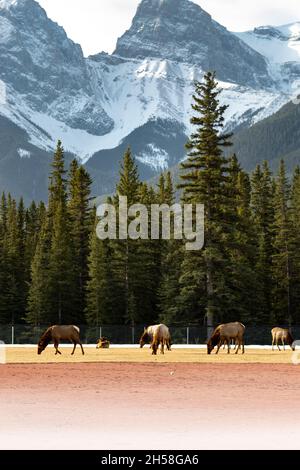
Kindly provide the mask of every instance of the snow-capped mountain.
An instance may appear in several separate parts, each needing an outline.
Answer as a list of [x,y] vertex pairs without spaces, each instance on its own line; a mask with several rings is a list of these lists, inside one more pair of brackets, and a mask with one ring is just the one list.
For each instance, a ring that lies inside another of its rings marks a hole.
[[49,160],[57,139],[61,139],[67,151],[81,159],[94,175],[97,193],[110,191],[117,173],[118,163],[126,146],[131,145],[138,161],[142,177],[147,178],[176,163],[184,157],[184,143],[191,129],[189,122],[194,79],[200,80],[206,70],[216,70],[220,85],[224,90],[221,100],[230,105],[226,115],[226,126],[231,129],[255,123],[280,109],[294,94],[300,74],[299,43],[296,38],[297,24],[279,28],[265,27],[246,33],[235,34],[228,31],[197,5],[188,0],[142,0],[130,27],[118,41],[115,52],[111,55],[103,53],[84,59],[81,47],[68,38],[62,27],[50,20],[38,3],[33,0],[0,0],[0,189],[12,189],[31,198],[46,197],[40,187],[45,186]]
[[[204,70],[218,70],[219,80],[251,86],[263,86],[266,81],[270,79],[264,58],[255,52],[229,32],[222,26],[213,20],[210,15],[193,2],[186,0],[143,0],[139,6],[130,28],[118,41],[115,54],[127,58],[144,59],[148,57],[159,59],[165,59],[177,63],[186,63]],[[238,56],[240,63],[235,62]]]
[[269,74],[275,79],[277,87],[280,86],[289,93],[291,86],[296,92],[299,84],[300,89],[300,22],[294,23],[278,27],[268,26],[264,26],[256,28],[252,31],[241,33],[237,33],[238,37],[267,59]]

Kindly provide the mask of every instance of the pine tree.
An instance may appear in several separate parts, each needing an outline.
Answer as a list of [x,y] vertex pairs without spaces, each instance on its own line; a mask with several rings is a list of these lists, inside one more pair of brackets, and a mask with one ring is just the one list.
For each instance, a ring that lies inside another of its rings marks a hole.
[[[124,298],[124,309],[125,321],[130,323],[134,326],[139,319],[139,313],[137,309],[136,300],[137,293],[136,284],[139,275],[138,268],[137,245],[136,240],[130,240],[128,237],[124,240],[117,240],[114,245],[116,278],[119,280]],[[128,207],[139,202],[139,194],[141,183],[139,179],[137,166],[129,148],[125,153],[120,172],[120,178],[117,187],[117,194],[114,198],[114,203],[117,210],[119,207],[119,196],[127,197],[127,201]],[[127,221],[127,229],[130,222],[131,221]]]
[[227,309],[228,313],[227,320],[232,321],[237,318],[246,323],[255,322],[257,321],[256,313],[257,309],[256,295],[257,285],[255,270],[256,249],[255,244],[255,234],[253,228],[250,204],[251,198],[251,186],[249,177],[241,168],[236,155],[234,155],[230,158],[229,165],[229,172],[226,184],[227,194],[227,216],[228,230],[226,244],[228,258],[227,271],[227,284],[229,284],[229,294],[227,298]]
[[62,324],[66,324],[74,322],[74,302],[75,284],[74,273],[72,267],[72,250],[70,236],[70,227],[66,210],[66,206],[63,202],[57,205],[53,219],[53,223],[49,264],[49,279],[51,306],[53,321]]
[[261,323],[268,324],[272,321],[273,316],[272,311],[272,291],[273,287],[272,268],[274,217],[274,185],[268,163],[264,161],[263,168],[258,165],[253,174],[252,179],[252,190],[251,205],[253,214],[253,218],[257,241],[257,259],[255,268],[258,281],[257,299],[259,299],[259,309],[257,315]]
[[[187,145],[189,151],[188,158],[181,166],[182,170],[181,175],[182,182],[179,187],[183,189],[183,203],[205,204],[205,247],[202,253],[186,253],[183,265],[182,281],[184,292],[191,290],[191,294],[194,298],[195,308],[200,308],[199,303],[202,298],[206,298],[206,320],[208,325],[212,326],[216,320],[222,320],[222,303],[226,288],[226,259],[224,255],[224,234],[227,230],[226,223],[226,197],[225,186],[228,169],[227,159],[223,155],[223,149],[231,145],[229,140],[232,135],[222,133],[224,122],[224,116],[227,106],[220,106],[218,98],[220,92],[214,73],[209,72],[205,75],[203,84],[196,81],[193,108],[196,114],[190,121],[196,128]],[[199,309],[198,314],[199,320],[201,313]],[[203,290],[203,282],[207,283]]]
[[117,195],[126,196],[127,198],[128,206],[132,205],[139,202],[139,194],[141,183],[139,177],[137,165],[131,152],[131,148],[128,148],[124,155],[123,161],[121,165],[120,173],[120,177],[119,181],[117,185]]
[[76,290],[75,277],[73,270],[72,257],[72,240],[70,234],[70,220],[67,208],[67,189],[66,172],[64,164],[64,152],[61,142],[59,141],[54,156],[50,178],[49,195],[48,223],[51,239],[49,257],[49,283],[46,291],[49,296],[49,302],[50,316],[53,323],[71,323],[77,321],[74,317],[74,295]]
[[291,298],[292,316],[295,324],[300,324],[300,167],[297,166],[294,172],[291,191],[290,216],[291,230],[290,244],[291,254],[290,258],[291,266]]
[[98,326],[105,324],[122,324],[124,319],[123,302],[124,299],[119,295],[120,287],[115,277],[114,266],[114,256],[111,240],[100,240],[97,235],[96,230],[99,218],[94,214],[95,222],[90,238],[90,253],[88,258],[89,278],[87,285],[87,295],[86,318],[89,325]]
[[52,164],[52,170],[50,176],[48,209],[50,218],[54,216],[55,211],[58,205],[66,203],[67,196],[66,189],[67,184],[64,157],[64,150],[61,141],[58,141]]
[[8,194],[7,207],[6,232],[4,236],[4,260],[6,267],[5,269],[7,278],[5,282],[6,284],[5,292],[6,314],[6,321],[13,323],[17,323],[21,321],[23,317],[25,308],[25,299],[24,292],[25,288],[24,281],[24,207],[21,199],[18,209],[15,200]]
[[291,226],[289,202],[290,198],[290,186],[286,174],[284,161],[282,160],[280,164],[279,172],[276,181],[274,201],[275,216],[274,223],[274,234],[272,263],[274,284],[273,293],[273,305],[274,319],[278,322],[289,324],[291,326],[292,322],[291,281],[292,270],[291,261]]
[[[160,321],[169,324],[178,324],[189,321],[189,315],[187,310],[187,316],[182,317],[182,307],[180,303],[180,284],[181,266],[183,259],[183,245],[181,240],[175,240],[173,235],[171,240],[165,241],[160,241],[160,260],[161,266],[159,279],[158,298],[160,313]],[[175,195],[172,177],[170,171],[165,175],[161,175],[158,187],[158,192],[157,196],[159,204],[167,204],[171,207],[175,202]],[[171,232],[173,234],[174,226],[173,219],[171,219]]]
[[51,236],[49,226],[49,217],[44,217],[40,230],[35,252],[31,265],[31,280],[28,298],[28,305],[26,315],[26,322],[34,326],[37,326],[41,324],[52,324],[53,318],[50,302],[49,269],[49,264],[51,241]]
[[0,324],[11,320],[7,316],[7,307],[8,285],[8,265],[6,247],[5,243],[7,228],[7,202],[5,194],[3,193],[1,198],[0,211]]
[[139,274],[134,283],[135,297],[135,304],[137,311],[136,321],[144,325],[156,323],[159,315],[158,302],[158,291],[161,280],[162,259],[161,252],[163,244],[161,240],[152,240],[151,235],[150,222],[151,206],[157,202],[157,198],[153,188],[144,183],[140,188],[139,201],[148,209],[148,222],[149,232],[147,240],[138,240],[134,242],[136,245],[136,264],[135,269]]
[[89,242],[92,220],[91,221],[90,198],[90,189],[92,182],[91,178],[87,171],[74,160],[71,164],[69,176],[69,198],[68,209],[70,220],[70,234],[72,242],[73,271],[75,279],[75,289],[74,316],[79,323],[84,321],[86,286],[88,279],[88,268]]
[[40,233],[46,217],[46,208],[44,203],[42,201],[37,207],[35,202],[33,201],[30,206],[26,211],[25,218],[25,271],[26,271],[25,275],[27,282],[30,282],[30,276],[31,264],[34,257]]
[[28,289],[28,280],[26,277],[27,272],[26,269],[26,210],[25,210],[23,198],[21,198],[18,205],[17,212],[18,248],[17,246],[18,254],[17,268],[18,272],[18,286],[20,298],[19,314],[18,317],[20,320],[23,319],[26,309]]

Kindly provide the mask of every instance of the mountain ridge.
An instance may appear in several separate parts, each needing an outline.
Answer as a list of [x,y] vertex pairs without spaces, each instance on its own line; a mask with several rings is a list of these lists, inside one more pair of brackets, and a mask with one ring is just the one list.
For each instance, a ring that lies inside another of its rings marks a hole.
[[[256,43],[256,49],[247,44],[256,32],[242,40],[238,35],[243,33],[231,33],[212,19],[202,8],[188,0],[143,0],[139,5],[131,26],[119,39],[114,54],[101,53],[85,58],[79,45],[68,38],[63,28],[48,18],[46,13],[35,0],[0,0],[0,96],[3,89],[0,99],[0,115],[19,129],[15,143],[12,138],[1,141],[0,162],[8,168],[5,172],[10,179],[15,171],[15,181],[10,184],[15,190],[36,198],[39,196],[21,176],[27,167],[29,174],[33,159],[44,179],[45,159],[49,159],[58,139],[62,140],[66,150],[87,165],[95,179],[94,191],[107,193],[118,172],[118,153],[121,160],[124,145],[131,144],[135,151],[141,174],[146,180],[185,157],[183,142],[191,132],[190,118],[194,80],[201,80],[206,69],[215,66],[220,85],[224,90],[221,96],[222,103],[230,105],[226,115],[226,130],[246,128],[275,113],[290,100],[294,93],[293,86],[300,77],[300,60],[275,66],[269,56],[264,57]],[[288,39],[284,44],[285,50],[291,47]],[[178,151],[174,149],[173,142],[178,142]],[[38,191],[44,199],[45,192]]]
[[[182,62],[184,56],[186,62],[194,65],[201,66],[202,70],[218,70],[218,79],[250,86],[262,86],[266,80],[272,81],[268,74],[265,59],[247,46],[244,42],[240,41],[225,28],[218,23],[198,5],[188,0],[142,0],[138,7],[130,28],[118,40],[114,54],[122,57],[143,59],[147,57],[156,58],[166,57],[176,62]],[[237,54],[242,62],[238,65],[230,60]]]

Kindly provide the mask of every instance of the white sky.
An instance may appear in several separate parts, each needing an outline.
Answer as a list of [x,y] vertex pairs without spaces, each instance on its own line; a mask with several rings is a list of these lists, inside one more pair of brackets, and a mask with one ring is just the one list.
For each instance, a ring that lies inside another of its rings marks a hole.
[[[82,46],[85,55],[93,54],[102,51],[113,52],[117,38],[123,34],[125,30],[129,28],[133,17],[140,0],[37,0],[46,10],[49,17],[63,26],[70,38]],[[209,13],[220,23],[233,31],[244,31],[262,25],[281,25],[300,20],[299,0],[254,0],[250,1],[242,0],[193,0]]]

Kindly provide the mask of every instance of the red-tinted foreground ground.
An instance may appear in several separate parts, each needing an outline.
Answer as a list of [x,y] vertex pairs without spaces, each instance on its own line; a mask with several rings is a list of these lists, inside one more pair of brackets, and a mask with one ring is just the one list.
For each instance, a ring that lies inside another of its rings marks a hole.
[[300,448],[300,367],[282,364],[137,364],[100,363],[88,364],[0,365],[0,448],[85,449],[206,449],[249,448]]

